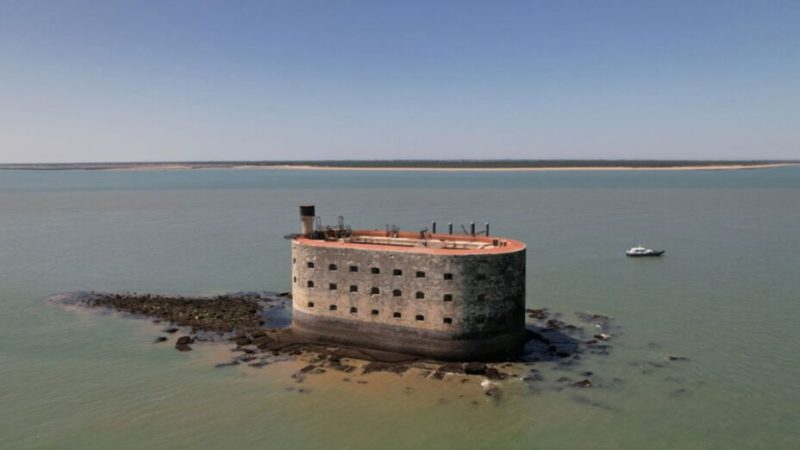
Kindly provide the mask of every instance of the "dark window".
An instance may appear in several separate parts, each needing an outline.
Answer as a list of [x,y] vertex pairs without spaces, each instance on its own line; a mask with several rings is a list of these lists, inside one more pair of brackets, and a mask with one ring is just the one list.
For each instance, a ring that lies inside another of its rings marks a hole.
[[337,306],[335,305],[330,305],[328,310],[335,311],[337,310]]
[[485,275],[487,274],[479,273],[476,277],[478,281],[486,280],[487,276]]
[[393,317],[398,319],[401,318],[401,313],[399,312],[395,312],[394,314],[393,312]]
[[337,284],[335,283],[330,283],[329,286],[329,290],[337,290]]
[[398,269],[394,269],[393,271],[393,275],[396,276],[401,276],[402,274],[402,270]]
[[422,292],[416,292],[415,296],[417,300],[418,299],[423,299],[425,298],[425,294]]
[[372,267],[371,269],[371,273],[374,274],[378,274],[380,273],[380,269],[376,267]]
[[425,272],[423,271],[417,271],[416,274],[416,278],[424,278],[425,276]]
[[314,282],[310,280],[308,281],[307,282],[307,287],[312,288],[314,287]]
[[295,276],[294,275],[293,280],[296,284],[297,280],[297,277]]
[[371,311],[371,315],[376,316],[379,314],[379,311],[375,309],[374,309],[372,310]]
[[479,294],[478,296],[478,300],[481,301],[485,301],[486,299],[486,295],[484,294]]
[[336,264],[329,264],[328,269],[331,271],[336,271],[338,269]]
[[308,302],[307,306],[310,308],[313,308],[314,307],[314,303],[312,302]]
[[375,295],[380,293],[379,288],[377,287],[372,287],[371,290],[371,294]]
[[349,289],[351,293],[352,292],[357,292],[358,290],[358,286],[356,285],[350,285]]
[[443,297],[443,301],[448,302],[452,302],[453,300],[453,295],[451,294],[444,294]]
[[293,258],[292,260],[293,264],[296,263],[296,258]]
[[396,290],[393,290],[393,296],[398,297],[402,295],[402,291],[398,289],[394,289]]
[[355,307],[351,307],[350,309],[350,313],[352,314],[356,314],[358,311],[359,310]]
[[350,266],[349,267],[349,271],[352,272],[358,272],[358,266],[352,265]]
[[446,317],[443,319],[443,323],[446,324],[452,324],[452,320],[453,319]]
[[453,280],[453,274],[451,273],[444,273],[444,280]]
[[424,316],[422,315],[416,315],[415,318],[418,321],[424,321]]
[[308,268],[314,268],[314,263],[312,262],[308,262],[307,265]]

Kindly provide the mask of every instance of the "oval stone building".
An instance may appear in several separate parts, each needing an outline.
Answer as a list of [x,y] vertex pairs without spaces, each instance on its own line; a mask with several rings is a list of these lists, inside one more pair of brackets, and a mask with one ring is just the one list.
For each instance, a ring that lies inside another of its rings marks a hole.
[[319,341],[411,354],[445,360],[487,360],[503,358],[518,353],[524,341],[525,275],[525,246],[522,242],[498,237],[415,232],[338,229],[314,230],[314,206],[300,207],[304,233],[291,235],[292,255],[293,306],[292,327],[295,333]]

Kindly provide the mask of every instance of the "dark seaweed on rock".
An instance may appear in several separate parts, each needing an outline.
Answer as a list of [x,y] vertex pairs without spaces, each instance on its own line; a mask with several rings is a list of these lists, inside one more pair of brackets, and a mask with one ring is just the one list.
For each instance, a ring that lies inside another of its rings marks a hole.
[[141,315],[159,318],[180,326],[186,326],[195,329],[223,333],[246,329],[255,329],[263,325],[262,312],[262,307],[257,298],[233,296],[219,296],[211,298],[168,297],[159,295],[143,294],[96,294],[87,305],[91,306],[112,308],[116,310]]

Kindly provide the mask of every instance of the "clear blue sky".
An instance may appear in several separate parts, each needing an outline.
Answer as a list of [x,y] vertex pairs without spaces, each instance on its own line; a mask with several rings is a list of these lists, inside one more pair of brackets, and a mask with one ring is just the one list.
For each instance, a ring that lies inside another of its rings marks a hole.
[[0,162],[95,161],[433,158],[659,158],[726,159],[800,158],[800,1],[527,1],[523,2],[411,1],[136,1],[0,0]]

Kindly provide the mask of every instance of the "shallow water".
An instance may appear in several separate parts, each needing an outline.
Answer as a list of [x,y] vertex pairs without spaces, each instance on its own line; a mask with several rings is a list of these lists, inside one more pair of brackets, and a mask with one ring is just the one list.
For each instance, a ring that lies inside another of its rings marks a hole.
[[[656,172],[456,173],[203,170],[182,172],[0,172],[0,446],[7,448],[217,447],[324,448],[795,448],[800,446],[800,339],[796,330],[800,308],[800,168],[720,172]],[[230,356],[225,346],[202,345],[187,354],[151,342],[162,327],[143,321],[65,310],[44,302],[53,293],[86,289],[215,294],[243,290],[289,290],[290,248],[283,236],[298,229],[297,204],[316,203],[318,214],[332,224],[341,213],[354,226],[382,229],[388,223],[419,230],[435,219],[440,225],[492,222],[492,233],[522,239],[528,244],[528,305],[566,314],[582,311],[609,315],[622,330],[609,356],[591,356],[574,370],[541,364],[545,381],[540,386],[507,379],[500,400],[484,396],[477,379],[462,384],[457,376],[434,382],[414,373],[353,375],[331,372],[297,383],[289,376],[305,364],[301,361],[272,364],[262,369],[239,367],[215,369],[214,364]],[[556,390],[555,379],[590,370],[603,388]],[[629,260],[622,252],[636,243],[668,249],[664,259]],[[666,362],[668,353],[689,357],[688,361]]]

